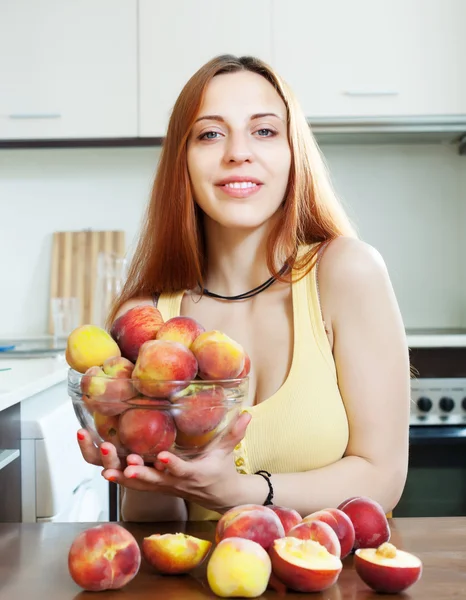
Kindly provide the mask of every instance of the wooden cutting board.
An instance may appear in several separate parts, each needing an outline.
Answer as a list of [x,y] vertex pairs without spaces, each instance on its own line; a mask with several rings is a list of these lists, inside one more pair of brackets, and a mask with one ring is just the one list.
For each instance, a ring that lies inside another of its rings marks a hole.
[[[98,256],[100,252],[113,253],[121,257],[125,256],[125,232],[116,230],[102,231],[85,230],[81,231],[74,231],[54,232],[53,237],[51,264],[50,298],[63,297],[75,297],[79,298],[80,313],[79,324],[92,323],[93,307],[96,281]],[[49,311],[49,332],[53,335],[53,324],[51,305]]]

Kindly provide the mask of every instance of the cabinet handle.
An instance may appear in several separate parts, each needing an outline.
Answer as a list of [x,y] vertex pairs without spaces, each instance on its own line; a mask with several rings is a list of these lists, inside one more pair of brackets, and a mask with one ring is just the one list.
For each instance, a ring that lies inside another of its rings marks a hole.
[[18,448],[14,450],[0,450],[0,471],[4,468],[9,464],[20,456],[20,452]]
[[368,90],[360,89],[349,89],[342,92],[344,95],[351,96],[395,96],[399,95],[399,91],[395,90],[388,89],[372,90],[366,89]]
[[57,119],[61,118],[61,114],[57,113],[18,113],[16,114],[12,114],[8,115],[8,118],[13,119],[23,120],[30,119]]

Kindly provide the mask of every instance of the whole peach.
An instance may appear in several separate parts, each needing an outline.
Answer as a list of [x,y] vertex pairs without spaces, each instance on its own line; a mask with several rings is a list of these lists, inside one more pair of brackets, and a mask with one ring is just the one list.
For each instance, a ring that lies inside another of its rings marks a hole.
[[352,523],[355,531],[355,539],[353,549],[377,547],[390,539],[390,528],[384,511],[381,505],[377,502],[368,497],[355,497],[342,503],[338,508],[348,516]]
[[108,416],[94,411],[93,417],[96,430],[102,440],[114,444],[117,448],[121,446],[118,432],[119,422],[119,416]]
[[235,537],[230,537],[219,542],[213,551],[207,565],[207,579],[210,587],[214,594],[221,597],[245,597],[250,598],[262,595],[267,587],[271,573],[271,561],[269,556],[262,546],[252,540]]
[[97,366],[101,366],[108,358],[121,355],[120,349],[116,343],[108,333],[103,329],[93,325],[87,324],[78,327],[72,331],[68,337],[65,355],[66,361],[71,368],[81,373],[85,373],[90,367]]
[[203,379],[209,379],[216,380],[237,378],[244,368],[245,358],[245,353],[243,347],[225,334],[216,330],[203,332],[196,338],[191,347],[191,349],[199,365],[199,376]]
[[351,551],[354,545],[355,535],[354,527],[348,516],[341,510],[333,508],[326,509],[314,512],[304,518],[302,522],[308,522],[314,520],[319,520],[329,525],[335,532],[339,540],[341,548],[341,559],[345,558]]
[[251,367],[251,363],[249,355],[245,352],[245,355],[244,366],[242,370],[238,375],[237,378],[243,378],[249,375]]
[[145,343],[141,346],[133,374],[133,382],[135,387],[144,395],[152,397],[167,397],[185,387],[181,382],[192,380],[197,376],[198,365],[193,353],[184,345],[177,342],[162,340],[153,340]]
[[284,528],[285,534],[286,536],[288,531],[303,520],[300,514],[295,510],[290,508],[279,506],[274,505],[270,505],[269,508],[275,512],[278,516]]
[[341,550],[340,543],[334,530],[326,523],[316,520],[314,521],[302,522],[294,527],[288,532],[287,537],[294,537],[305,540],[312,540],[318,542],[328,550],[332,554],[340,558]]
[[130,309],[115,320],[111,327],[110,334],[117,343],[123,356],[133,362],[137,360],[140,347],[149,340],[155,339],[157,333],[164,321],[160,312],[155,306],[149,305],[139,305]]
[[76,536],[70,548],[68,558],[68,566],[71,577],[83,589],[91,591],[100,591],[110,589],[120,589],[132,580],[139,570],[141,559],[141,553],[138,545],[132,534],[116,523],[108,523],[87,529]]
[[181,533],[169,534],[154,534],[143,539],[142,548],[143,555],[147,562],[161,573],[168,574],[176,574],[187,573],[201,564],[206,557],[212,545],[210,541]]
[[285,535],[283,526],[279,518],[276,513],[266,506],[250,504],[234,507],[223,514],[219,520],[216,527],[216,542],[232,537],[236,537],[249,539],[258,543],[266,550],[270,547],[274,540]]
[[131,377],[134,367],[133,363],[122,357],[113,357],[103,362],[102,367],[92,367],[88,369],[81,379],[81,389],[84,395],[88,397],[90,403],[95,410],[103,414],[109,415],[114,415],[123,412],[126,408],[124,402],[133,397],[137,394],[132,382]]
[[155,456],[160,452],[168,449],[173,445],[176,435],[176,431],[173,420],[168,411],[154,409],[132,408],[121,414],[119,421],[119,434],[121,443],[130,451],[143,456]]
[[191,384],[180,393],[170,397],[174,405],[172,412],[177,429],[186,434],[192,436],[199,436],[209,432],[216,428],[227,413],[226,395],[222,387],[218,385],[214,385],[206,387],[201,385]]
[[161,326],[156,335],[156,340],[165,340],[178,342],[189,348],[197,337],[205,331],[204,327],[193,318],[182,316],[177,316],[168,320]]

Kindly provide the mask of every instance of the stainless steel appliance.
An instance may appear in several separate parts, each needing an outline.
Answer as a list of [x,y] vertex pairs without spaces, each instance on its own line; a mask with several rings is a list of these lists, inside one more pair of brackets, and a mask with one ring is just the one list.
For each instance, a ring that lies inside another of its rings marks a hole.
[[450,342],[446,339],[439,347],[433,347],[435,339],[431,340],[431,346],[410,348],[411,363],[416,373],[411,385],[412,398],[410,422],[410,449],[408,477],[401,499],[394,511],[394,516],[466,516],[466,345],[455,344],[452,337],[452,346],[442,345]]

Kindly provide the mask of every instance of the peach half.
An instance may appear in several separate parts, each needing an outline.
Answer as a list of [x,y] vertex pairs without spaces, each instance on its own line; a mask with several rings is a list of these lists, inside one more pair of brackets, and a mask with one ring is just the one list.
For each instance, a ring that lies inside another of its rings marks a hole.
[[343,559],[350,553],[354,545],[355,535],[354,527],[349,517],[341,510],[334,508],[330,508],[318,511],[317,511],[303,518],[304,523],[317,520],[328,524],[335,532],[340,543],[341,551],[340,559]]
[[404,551],[397,550],[395,546],[386,541],[377,548],[365,548],[357,549],[355,553],[354,562],[355,570],[364,582],[372,589],[377,592],[388,593],[399,593],[406,589],[418,581],[422,573],[422,562],[418,557]]
[[212,542],[181,533],[169,534],[154,534],[143,539],[142,548],[143,555],[147,562],[161,573],[166,574],[178,574],[187,573],[201,564],[206,557],[212,545]]
[[131,533],[116,523],[106,523],[86,530],[77,535],[70,548],[68,556],[68,566],[71,577],[83,589],[91,591],[101,591],[111,589],[120,589],[132,580],[138,572],[141,560],[141,552],[136,540]]
[[249,539],[257,543],[267,550],[272,544],[274,540],[284,536],[284,528],[277,514],[266,506],[250,504],[234,507],[223,514],[217,523],[216,530],[216,543],[226,538],[235,537]]
[[271,559],[262,546],[252,540],[234,537],[221,540],[211,554],[207,567],[207,579],[212,592],[218,596],[226,598],[238,597],[253,598],[262,595],[267,587],[271,573]]
[[287,587],[295,591],[304,592],[317,592],[325,590],[334,584],[337,580],[342,568],[341,560],[336,556],[330,553],[324,546],[313,540],[304,540],[292,537],[285,537],[275,540],[269,551],[271,558],[273,572]]
[[283,526],[285,534],[286,536],[290,529],[302,522],[302,518],[300,514],[295,510],[290,508],[279,506],[274,505],[270,505],[269,508],[275,512],[279,518]]
[[343,502],[338,508],[348,516],[352,523],[355,531],[355,539],[353,549],[362,548],[374,548],[389,540],[391,534],[388,522],[384,511],[382,507],[379,503],[368,497],[354,497]]
[[340,558],[341,552],[341,547],[337,535],[330,525],[321,521],[315,520],[311,521],[303,521],[288,531],[287,537],[294,537],[305,540],[312,540],[317,542],[323,546],[332,554]]

